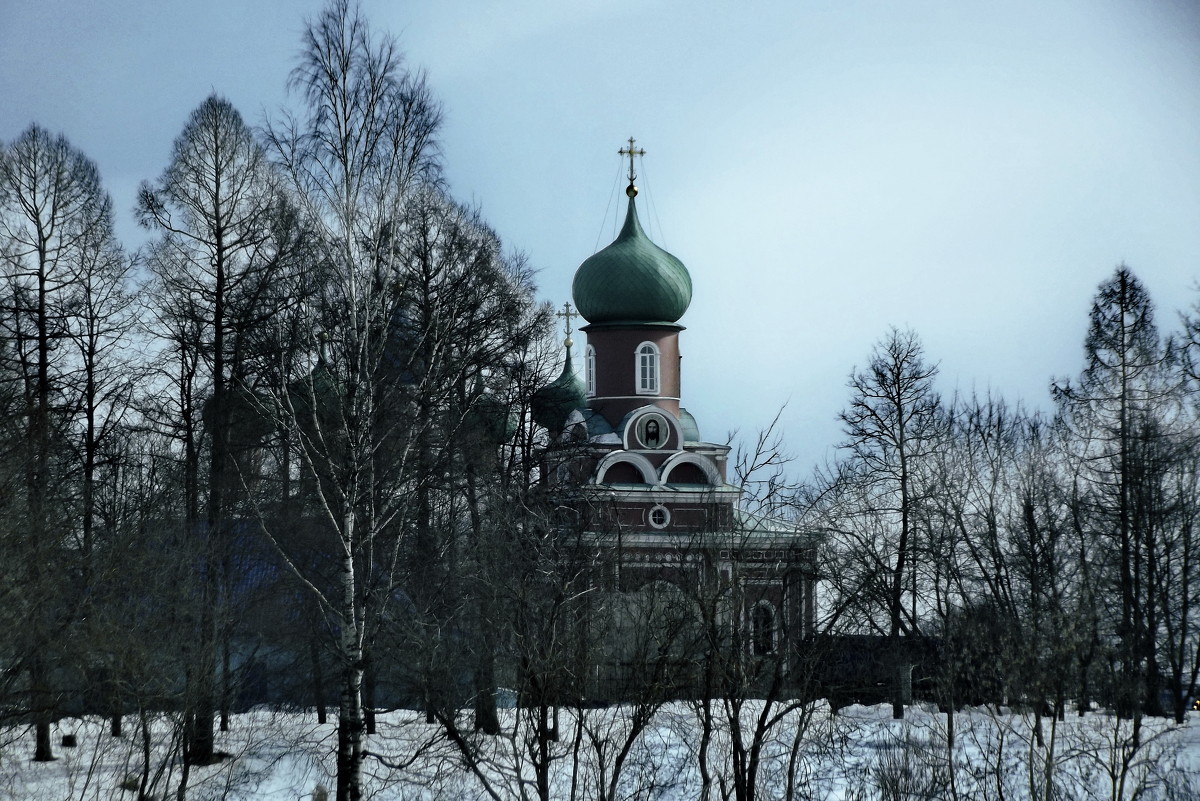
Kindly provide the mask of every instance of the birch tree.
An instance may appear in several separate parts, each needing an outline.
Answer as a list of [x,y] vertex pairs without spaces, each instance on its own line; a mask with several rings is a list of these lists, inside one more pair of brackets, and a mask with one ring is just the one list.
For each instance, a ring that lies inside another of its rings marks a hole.
[[[320,357],[292,392],[276,399],[280,414],[290,422],[304,470],[310,477],[317,524],[328,536],[329,552],[338,567],[334,586],[319,586],[298,569],[335,625],[340,690],[337,755],[337,798],[342,801],[361,797],[365,723],[362,694],[369,636],[395,587],[371,582],[399,559],[395,538],[386,544],[387,533],[401,511],[402,494],[382,490],[376,479],[377,456],[393,422],[386,419],[387,400],[405,373],[383,369],[398,312],[399,278],[394,268],[394,238],[415,188],[438,177],[435,138],[441,114],[422,77],[405,69],[395,40],[374,36],[358,8],[346,0],[337,0],[307,26],[300,64],[292,71],[291,86],[306,104],[303,114],[274,124],[267,133],[273,153],[306,225],[312,228],[325,272],[314,316],[327,337]],[[389,470],[403,472],[412,456],[410,448],[396,447]]]

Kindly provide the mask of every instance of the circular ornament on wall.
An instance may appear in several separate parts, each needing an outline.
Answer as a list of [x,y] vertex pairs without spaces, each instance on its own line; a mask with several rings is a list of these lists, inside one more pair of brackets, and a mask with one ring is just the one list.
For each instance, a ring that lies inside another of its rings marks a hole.
[[665,447],[669,436],[670,430],[668,422],[661,414],[655,413],[642,415],[637,421],[635,432],[638,444],[647,449],[661,449]]

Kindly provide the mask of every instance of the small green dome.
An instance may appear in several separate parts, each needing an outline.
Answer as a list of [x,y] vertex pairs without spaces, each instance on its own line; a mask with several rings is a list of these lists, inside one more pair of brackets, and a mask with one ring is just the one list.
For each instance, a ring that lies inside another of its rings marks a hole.
[[531,411],[534,421],[556,434],[562,430],[571,412],[586,407],[587,399],[585,388],[575,373],[569,344],[566,350],[566,358],[562,373],[551,383],[535,392],[531,400]]
[[680,406],[679,413],[679,418],[684,440],[693,442],[700,441],[700,436],[697,422],[694,416],[684,408]]
[[476,441],[492,446],[510,440],[516,432],[518,425],[518,419],[511,409],[502,401],[491,394],[484,388],[482,380],[477,378],[473,391],[474,399],[463,420],[466,429]]
[[681,318],[689,306],[692,294],[691,278],[686,268],[679,259],[654,244],[644,233],[637,217],[634,199],[630,196],[626,221],[616,240],[583,262],[574,276],[572,294],[579,313],[590,323],[674,323]]

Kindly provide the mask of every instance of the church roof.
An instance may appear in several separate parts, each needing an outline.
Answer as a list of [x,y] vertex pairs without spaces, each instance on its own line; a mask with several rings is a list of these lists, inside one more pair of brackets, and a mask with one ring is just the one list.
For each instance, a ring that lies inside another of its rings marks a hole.
[[630,196],[624,227],[613,242],[584,261],[574,275],[572,292],[577,309],[588,322],[594,324],[649,323],[676,323],[686,311],[692,296],[692,282],[687,269],[679,259],[656,245],[645,234],[638,219],[634,198]]

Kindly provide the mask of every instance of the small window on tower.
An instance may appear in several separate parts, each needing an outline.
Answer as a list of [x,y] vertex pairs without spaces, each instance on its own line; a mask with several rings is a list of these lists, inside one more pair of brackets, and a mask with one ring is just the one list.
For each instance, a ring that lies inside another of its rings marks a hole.
[[669,510],[665,507],[661,505],[657,505],[652,507],[649,513],[649,521],[651,526],[657,529],[661,529],[666,527],[670,520]]
[[596,394],[595,348],[589,344],[586,349],[585,354],[585,378],[586,394],[590,397]]
[[637,350],[636,369],[636,390],[638,394],[649,394],[656,395],[659,391],[659,350],[653,343],[647,342],[640,345]]

